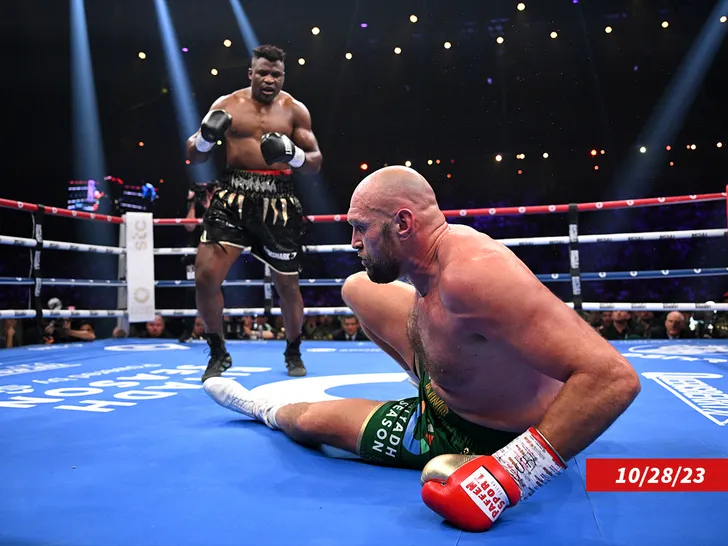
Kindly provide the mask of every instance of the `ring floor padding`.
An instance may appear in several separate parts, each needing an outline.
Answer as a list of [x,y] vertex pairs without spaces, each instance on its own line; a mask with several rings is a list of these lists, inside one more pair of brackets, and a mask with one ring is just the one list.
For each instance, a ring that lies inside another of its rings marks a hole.
[[[485,534],[464,533],[444,523],[420,501],[419,472],[379,467],[297,445],[282,434],[214,404],[201,389],[199,379],[207,359],[205,344],[113,339],[88,343],[0,350],[0,544],[24,546],[269,545],[449,545],[641,545],[728,544],[725,515],[728,493],[586,493],[585,460],[590,457],[725,458],[728,452],[728,412],[691,402],[671,387],[669,372],[685,373],[719,391],[728,392],[728,343],[709,341],[646,341],[614,343],[639,372],[644,389],[630,409],[593,445],[571,462],[567,471],[523,503],[506,511],[493,529]],[[283,342],[229,342],[235,365],[227,375],[263,395],[311,400],[340,397],[395,398],[415,393],[399,367],[371,342],[303,342],[304,360],[310,374],[305,378],[288,378],[283,361]]]

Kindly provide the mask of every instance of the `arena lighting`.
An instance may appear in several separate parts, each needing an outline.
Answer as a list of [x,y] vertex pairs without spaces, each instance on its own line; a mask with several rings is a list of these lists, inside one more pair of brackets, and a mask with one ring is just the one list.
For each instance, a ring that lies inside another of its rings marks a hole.
[[210,71],[213,76],[217,76],[219,72],[218,71],[217,69],[213,68],[214,69],[210,69],[212,70]]
[[612,33],[613,29],[611,26],[607,26],[605,29],[605,32],[608,34]]
[[551,32],[550,36],[552,39],[556,39],[558,37],[558,33],[554,31],[552,32]]
[[527,8],[526,7],[525,3],[519,3],[517,6],[518,11],[523,11]]
[[143,141],[139,141],[138,144],[139,147],[144,147],[144,145],[145,145]]
[[668,28],[669,24],[668,21],[663,21],[661,26],[663,27],[661,28]]
[[549,158],[549,154],[545,152],[544,154],[543,152],[543,157],[544,159],[548,159]]
[[445,42],[444,44],[444,48],[446,49],[450,49],[452,46],[453,45],[449,42]]
[[368,26],[369,25],[365,22],[362,22],[360,25],[361,28],[367,28]]
[[643,146],[641,148],[640,146],[639,152],[643,154],[647,152],[647,148]]
[[139,58],[143,60],[144,59],[146,59],[146,53],[144,52],[139,52],[138,55]]
[[351,60],[353,57],[352,53],[348,52],[345,54],[345,58],[348,60]]
[[447,175],[448,180],[449,179],[453,178],[452,177],[452,176],[449,172]]
[[360,169],[364,171],[368,170],[368,164],[364,163],[363,162],[360,166]]
[[405,160],[405,166],[407,167],[411,167],[412,164],[411,161],[407,160],[406,162]]
[[417,16],[413,14],[414,15],[410,15],[409,19],[411,23],[416,23],[418,21],[418,17]]
[[690,147],[691,150],[696,150],[697,146],[694,144],[693,143]]
[[520,168],[517,172],[518,175],[522,175],[523,173],[523,172]]
[[606,152],[605,151],[605,150],[602,149],[600,152],[603,156]]
[[722,23],[726,23],[727,20],[728,22],[728,18],[727,16],[723,16],[720,18],[720,22]]
[[669,151],[671,150],[671,146],[669,144],[667,147],[666,145],[666,150]]
[[231,40],[227,39],[225,41],[224,39],[223,45],[227,48],[231,47],[232,43]]
[[401,54],[402,51],[400,47],[395,47],[394,49],[394,53],[398,55]]
[[220,140],[218,140],[217,143],[218,146],[223,144],[224,143]]
[[438,165],[442,162],[438,159],[436,159],[435,163],[436,161],[436,165],[437,163]]
[[320,28],[318,27],[314,27],[311,29],[311,33],[314,35],[319,35],[320,33]]
[[427,161],[428,166],[429,165],[432,165],[433,163],[433,162],[431,159]]
[[594,168],[595,171],[598,171],[599,170],[599,166],[597,165],[595,165]]
[[497,162],[501,162],[503,158],[502,159],[502,155],[499,154],[495,156],[496,163]]
[[597,155],[597,151],[596,149],[592,149],[590,153],[592,157]]
[[497,43],[499,44],[503,44],[504,42],[504,38],[501,36],[499,36],[496,40]]
[[668,164],[672,167],[674,166],[674,162],[672,161]]
[[722,148],[723,147],[723,143],[722,142],[718,142],[717,145],[718,148]]
[[299,58],[298,60],[298,64],[301,65],[305,65],[306,62],[304,58]]
[[186,161],[185,159],[185,164],[189,165],[190,164],[190,160],[188,158]]
[[181,51],[185,53],[189,51],[187,47],[183,47],[182,49],[181,47]]

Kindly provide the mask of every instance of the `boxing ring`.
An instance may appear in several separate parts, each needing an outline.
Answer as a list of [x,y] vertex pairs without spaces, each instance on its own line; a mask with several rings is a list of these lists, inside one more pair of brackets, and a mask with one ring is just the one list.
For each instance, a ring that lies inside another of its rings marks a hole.
[[[480,535],[462,532],[441,521],[420,499],[419,472],[380,467],[295,444],[282,434],[217,406],[203,393],[199,379],[208,359],[204,342],[114,338],[85,343],[31,346],[0,350],[0,545],[261,545],[300,544],[320,545],[423,544],[433,545],[518,544],[618,545],[631,544],[725,544],[728,536],[722,519],[728,494],[719,492],[598,492],[587,490],[587,460],[603,458],[651,458],[728,459],[728,378],[728,343],[720,340],[641,340],[612,342],[641,375],[642,394],[607,432],[569,464],[567,471],[520,505],[505,511],[492,531]],[[284,341],[227,341],[235,365],[226,374],[259,394],[273,398],[304,400],[357,397],[385,400],[413,395],[412,386],[391,359],[371,342],[304,341],[302,350],[309,376],[288,379],[282,357]],[[725,238],[728,229],[715,227],[697,230],[579,235],[579,212],[727,200],[724,193],[627,201],[447,211],[448,217],[544,214],[566,214],[567,236],[500,240],[508,246],[569,245],[569,273],[538,276],[544,282],[569,282],[573,299],[564,303],[579,310],[728,311],[728,303],[582,302],[581,283],[593,280],[728,275],[726,268],[599,272],[581,272],[578,253],[582,244],[643,240]],[[35,295],[31,308],[0,310],[0,318],[125,318],[126,309],[53,310],[42,307],[42,286],[112,286],[124,291],[125,279],[60,279],[42,276],[37,254],[48,250],[108,253],[123,259],[127,249],[46,240],[37,228],[32,238],[0,236],[0,244],[33,249],[35,263],[30,277],[0,277],[0,284],[28,286]],[[0,199],[1,207],[124,226],[124,218],[95,215]],[[259,286],[266,291],[265,308],[226,309],[231,316],[280,312],[269,295],[271,284],[267,276],[261,280],[232,280],[225,284]],[[348,252],[348,245],[307,246],[307,252]],[[193,254],[195,249],[154,248],[154,256]],[[302,279],[301,285],[338,286],[343,279]],[[348,314],[346,307],[309,308],[307,314]],[[195,316],[194,309],[157,309],[163,316]],[[155,281],[157,288],[190,287],[191,281]],[[158,230],[188,222],[181,219],[154,219]],[[313,222],[345,222],[345,215],[310,217]]]

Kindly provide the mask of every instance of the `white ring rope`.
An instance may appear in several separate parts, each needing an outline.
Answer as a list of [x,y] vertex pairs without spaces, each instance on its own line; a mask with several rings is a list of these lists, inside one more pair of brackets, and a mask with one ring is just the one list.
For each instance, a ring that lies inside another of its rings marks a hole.
[[[581,305],[584,311],[603,311],[614,310],[637,311],[728,311],[728,303],[649,303],[617,302],[613,303],[595,302],[585,302]],[[90,318],[123,317],[128,314],[123,310],[55,310],[43,309],[43,318]],[[309,307],[304,309],[304,315],[344,315],[355,314],[347,307]],[[260,315],[266,314],[265,308],[225,308],[222,314],[231,316]],[[194,309],[159,309],[154,313],[168,317],[194,317],[199,313]],[[36,318],[35,310],[29,309],[21,310],[0,310],[0,318]],[[270,311],[270,315],[282,315],[280,307],[273,307]],[[568,307],[573,308],[573,303],[565,302]]]
[[[624,242],[666,240],[708,238],[722,237],[728,234],[728,229],[716,229],[670,231],[584,235],[578,236],[578,243],[584,244],[614,242]],[[569,236],[549,236],[545,237],[494,239],[507,247],[562,245],[569,243]],[[314,253],[347,252],[356,251],[349,245],[315,245],[302,247],[304,251]],[[191,255],[196,254],[198,248],[188,247],[186,248],[155,248],[154,255]],[[250,247],[245,247],[242,252],[249,253]]]
[[[728,229],[713,229],[670,231],[584,235],[578,236],[578,243],[583,244],[597,243],[689,239],[722,237],[728,234]],[[120,247],[84,244],[79,244],[45,240],[42,248],[57,250],[67,250],[85,252],[116,254],[124,254],[126,250]],[[569,243],[569,236],[549,236],[543,237],[494,239],[507,247],[562,245]],[[317,245],[303,246],[303,252],[319,253],[350,252],[355,250],[347,243],[337,245]],[[195,255],[198,249],[194,247],[168,248],[154,248],[154,255]],[[8,245],[30,247],[36,247],[36,240],[26,238],[6,236],[0,236],[0,245]],[[242,252],[249,253],[251,248],[245,247]]]

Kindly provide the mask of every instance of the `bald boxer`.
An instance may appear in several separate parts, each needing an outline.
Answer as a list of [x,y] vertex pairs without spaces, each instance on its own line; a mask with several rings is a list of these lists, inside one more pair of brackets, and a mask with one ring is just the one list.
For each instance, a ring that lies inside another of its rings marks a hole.
[[367,271],[349,276],[343,288],[343,299],[356,314],[365,333],[407,372],[417,386],[417,396],[389,402],[354,399],[282,405],[251,397],[243,386],[225,377],[207,381],[203,388],[221,405],[260,420],[305,445],[332,445],[379,464],[422,469],[422,498],[431,509],[464,530],[481,531],[489,528],[504,509],[525,499],[566,469],[567,461],[590,445],[628,408],[640,391],[639,378],[627,360],[572,310],[552,294],[508,248],[467,226],[448,224],[427,181],[411,168],[389,167],[374,172],[359,184],[351,198],[348,220],[353,228],[352,243]]
[[219,98],[201,122],[201,128],[187,140],[187,152],[190,163],[205,162],[218,141],[225,141],[227,163],[230,169],[229,181],[221,182],[203,218],[203,227],[195,263],[196,305],[204,324],[211,356],[201,380],[220,375],[232,365],[232,360],[225,347],[222,314],[224,304],[221,286],[231,266],[239,257],[244,247],[251,246],[251,255],[270,266],[274,285],[279,296],[287,341],[284,356],[289,376],[304,376],[306,372],[300,350],[304,305],[299,286],[300,257],[303,216],[300,202],[294,192],[292,176],[293,169],[303,173],[314,173],[320,170],[322,155],[312,128],[311,116],[305,105],[282,90],[285,74],[285,52],[278,47],[265,45],[254,49],[249,72],[250,86]]

